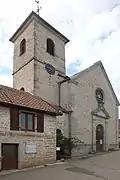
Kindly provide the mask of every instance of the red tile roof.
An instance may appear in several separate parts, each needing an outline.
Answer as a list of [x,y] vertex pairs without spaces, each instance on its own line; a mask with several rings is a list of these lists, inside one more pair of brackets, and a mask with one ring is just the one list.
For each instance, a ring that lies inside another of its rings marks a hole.
[[35,109],[35,110],[39,110],[43,111],[57,114],[57,109],[55,109],[55,107],[50,104],[42,99],[42,98],[35,96],[31,95],[30,93],[19,90],[12,88],[6,86],[0,85],[0,103],[11,104],[11,105],[15,105],[28,108]]

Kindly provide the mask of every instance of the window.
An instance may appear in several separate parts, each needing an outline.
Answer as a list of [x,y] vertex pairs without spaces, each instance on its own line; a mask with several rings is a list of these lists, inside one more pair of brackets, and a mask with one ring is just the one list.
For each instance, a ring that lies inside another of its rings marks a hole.
[[20,44],[20,56],[25,53],[26,49],[26,41],[27,40],[23,39]]
[[23,131],[24,130],[26,129],[26,114],[25,113],[21,113],[20,118],[20,127]]
[[96,89],[96,98],[98,102],[99,103],[103,103],[104,101],[104,93],[102,89],[101,88],[97,88],[99,89]]
[[30,131],[34,131],[35,130],[34,127],[35,126],[34,123],[34,114],[25,112],[21,112],[19,122],[21,130]]
[[48,38],[47,41],[47,52],[54,56],[54,42],[52,40]]
[[33,114],[29,114],[27,115],[28,119],[27,128],[29,130],[34,130],[33,125],[34,127],[34,118]]
[[[10,110],[10,130],[14,130],[17,131],[21,130],[26,131],[35,131],[35,130],[39,133],[43,133],[44,131],[44,114],[40,112],[40,111],[36,113],[28,112],[24,110],[20,110],[16,107],[11,107]],[[35,118],[36,116],[36,120],[35,122]],[[36,126],[35,124],[36,122]]]

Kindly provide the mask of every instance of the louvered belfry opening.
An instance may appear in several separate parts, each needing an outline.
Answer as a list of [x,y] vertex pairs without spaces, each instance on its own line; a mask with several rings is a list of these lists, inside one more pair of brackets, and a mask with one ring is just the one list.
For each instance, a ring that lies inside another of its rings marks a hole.
[[55,46],[53,40],[52,40],[48,38],[47,41],[47,52],[52,55],[54,56],[55,52],[54,53],[55,49]]
[[26,52],[26,39],[23,39],[20,44],[20,56]]

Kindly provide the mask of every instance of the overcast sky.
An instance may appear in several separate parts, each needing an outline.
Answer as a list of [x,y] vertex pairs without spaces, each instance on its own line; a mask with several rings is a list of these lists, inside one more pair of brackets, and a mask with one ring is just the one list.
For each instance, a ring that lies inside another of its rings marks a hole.
[[[57,0],[39,0],[42,7],[40,14],[42,18],[46,20],[58,29],[62,33],[70,39],[70,43],[67,44],[66,49],[66,63],[68,75],[70,75],[74,73],[84,69],[91,65],[95,62],[101,60],[106,70],[114,88],[117,95],[120,101],[120,0]],[[9,39],[20,25],[22,23],[32,10],[36,10],[36,5],[33,0],[14,0],[6,1],[0,0],[0,84],[12,86],[12,77],[13,45],[9,40]]]

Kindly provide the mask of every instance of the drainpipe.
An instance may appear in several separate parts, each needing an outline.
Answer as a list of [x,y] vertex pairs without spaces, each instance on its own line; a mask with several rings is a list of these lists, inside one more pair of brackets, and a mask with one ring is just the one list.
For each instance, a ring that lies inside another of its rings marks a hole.
[[70,77],[65,77],[67,78],[59,82],[58,83],[58,106],[61,107],[61,84],[70,80]]
[[92,124],[92,153],[94,150],[94,126],[93,122],[94,124],[93,115],[91,112],[91,118],[92,122],[91,126]]
[[105,118],[105,134],[104,132],[105,138],[105,146],[104,150],[107,151],[107,118]]
[[68,118],[68,125],[69,133],[68,131],[69,141],[69,154],[71,157],[71,149],[72,151],[71,142],[71,115],[72,111],[69,111]]
[[118,122],[119,124],[118,111],[118,105],[116,108],[116,148],[118,148],[118,134],[119,136],[118,132],[119,133],[118,129],[119,125]]
[[[71,157],[71,148],[72,150],[71,143],[71,115],[72,111],[69,111],[68,114],[68,129],[69,133],[68,131],[69,141],[69,153]],[[69,76],[68,78],[67,76],[65,79],[59,82],[58,83],[58,106],[61,107],[61,84],[70,80]]]

